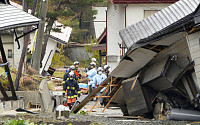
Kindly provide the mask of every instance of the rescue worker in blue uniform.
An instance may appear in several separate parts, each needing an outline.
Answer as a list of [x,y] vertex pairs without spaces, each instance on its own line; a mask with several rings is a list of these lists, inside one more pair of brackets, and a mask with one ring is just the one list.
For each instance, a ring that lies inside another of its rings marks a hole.
[[90,64],[91,70],[90,69],[87,73],[87,77],[89,89],[90,94],[92,92],[92,88],[93,78],[97,73],[95,66],[96,68],[96,63],[93,62]]
[[103,69],[104,68],[100,67],[98,69],[98,74],[95,75],[93,79],[93,83],[92,86],[96,88],[108,77],[104,74],[103,73]]
[[[93,79],[93,87],[94,85],[96,89],[99,85],[101,85],[101,82],[102,84],[104,80],[108,78],[107,77],[103,72],[103,68],[99,67],[98,70],[98,74],[95,75]],[[106,88],[105,86],[100,93],[98,95],[100,96],[102,93]],[[103,102],[103,98],[100,99],[100,104],[104,103]]]
[[65,95],[65,93],[67,93],[66,95],[67,99],[67,103],[63,104],[66,106],[70,106],[69,107],[70,110],[76,101],[77,97],[80,97],[81,92],[79,86],[77,82],[74,78],[74,72],[71,71],[69,74],[69,79],[64,82],[66,83],[63,83],[63,98]]
[[[92,58],[91,61],[92,64],[94,62],[96,65],[96,58]],[[91,65],[88,67],[88,71],[92,69],[91,66]]]

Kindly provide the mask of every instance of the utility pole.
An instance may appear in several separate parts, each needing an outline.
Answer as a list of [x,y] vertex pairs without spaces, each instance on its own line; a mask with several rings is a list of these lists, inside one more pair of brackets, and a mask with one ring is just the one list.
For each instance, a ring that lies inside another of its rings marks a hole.
[[39,17],[41,20],[39,26],[38,34],[37,36],[36,45],[34,53],[33,62],[33,68],[37,71],[39,72],[40,68],[40,63],[42,48],[43,43],[44,39],[44,31],[46,16],[47,10],[48,0],[41,0],[40,10]]
[[[16,91],[18,91],[19,83],[21,76],[24,63],[25,58],[26,56],[28,45],[30,38],[30,34],[29,34],[25,36],[24,39],[24,43],[21,55],[20,61],[18,66],[18,70],[15,81],[15,87]],[[22,2],[23,7],[23,11],[28,12],[28,4],[27,0],[23,0],[23,4]],[[24,33],[25,33],[31,30],[31,26],[26,27],[24,29]]]

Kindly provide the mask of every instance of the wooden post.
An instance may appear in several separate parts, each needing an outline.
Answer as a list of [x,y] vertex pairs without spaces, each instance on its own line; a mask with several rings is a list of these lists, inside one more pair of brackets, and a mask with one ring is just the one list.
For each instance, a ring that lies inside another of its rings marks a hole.
[[109,101],[103,110],[102,113],[106,110],[104,109],[108,109],[106,108],[108,107],[110,103],[114,98],[122,87],[120,87],[117,91]]
[[99,64],[101,68],[102,63],[101,54],[101,50],[99,50]]
[[[7,74],[8,79],[10,86],[11,92],[14,100],[17,100],[17,98],[14,87],[12,79],[10,72],[9,66],[7,65],[5,65],[5,70]],[[4,49],[1,37],[0,38],[0,49],[2,57],[3,63],[7,63],[7,60]]]
[[[21,55],[20,60],[18,67],[18,68],[17,72],[18,70],[15,81],[15,85],[16,91],[18,91],[19,83],[21,77],[23,66],[27,51],[28,45],[30,38],[30,34],[27,34],[24,38],[24,44]],[[23,10],[26,12],[28,12],[28,5],[27,1],[25,1],[23,0]],[[26,27],[24,28],[24,32],[27,32],[31,30],[31,26]]]
[[42,50],[42,46],[44,39],[44,30],[46,18],[47,10],[48,0],[42,0],[41,3],[40,8],[40,12],[39,17],[41,20],[39,26],[37,37],[36,43],[36,47],[34,52],[33,63],[33,68],[37,71],[39,72],[40,70],[40,63]]

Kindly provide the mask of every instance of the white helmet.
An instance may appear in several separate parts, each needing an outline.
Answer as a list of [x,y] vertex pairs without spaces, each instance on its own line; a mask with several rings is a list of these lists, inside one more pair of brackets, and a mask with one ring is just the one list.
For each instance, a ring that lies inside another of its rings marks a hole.
[[99,66],[98,71],[103,71],[103,69],[104,68],[100,67]]
[[92,67],[92,64],[95,68],[96,64],[95,62],[91,62],[90,64]]
[[71,65],[70,68],[71,70],[75,70],[75,66],[73,65]]
[[74,65],[79,65],[79,63],[80,62],[76,61],[75,60]]
[[91,60],[92,62],[96,62],[96,58],[92,58]]
[[71,71],[69,74],[69,77],[73,77],[74,76],[74,72]]
[[109,65],[105,65],[104,68],[105,69],[110,68],[110,66]]

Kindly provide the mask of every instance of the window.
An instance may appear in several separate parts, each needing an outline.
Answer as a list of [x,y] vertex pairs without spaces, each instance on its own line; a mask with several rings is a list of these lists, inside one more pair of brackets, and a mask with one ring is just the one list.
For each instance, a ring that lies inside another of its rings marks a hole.
[[144,10],[144,18],[146,18],[150,16],[159,11],[160,10]]
[[8,58],[12,58],[12,50],[10,49],[8,49]]

